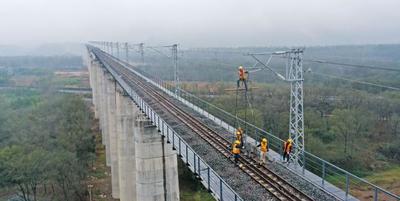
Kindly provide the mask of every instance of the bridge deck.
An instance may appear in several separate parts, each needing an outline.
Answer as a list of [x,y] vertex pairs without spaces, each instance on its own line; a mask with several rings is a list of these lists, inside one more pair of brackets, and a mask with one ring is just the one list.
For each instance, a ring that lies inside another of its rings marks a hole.
[[[162,117],[164,119],[181,135],[190,146],[218,172],[241,196],[247,200],[267,200],[271,198],[263,188],[243,172],[237,171],[240,170],[231,163],[232,162],[217,152],[212,152],[213,148],[198,136],[192,132],[189,128],[183,125],[175,118],[169,114],[164,112],[162,108],[159,107],[157,101],[151,99],[139,90],[136,90],[138,94],[144,98],[148,104],[150,104]],[[196,116],[200,120],[216,129],[220,131],[220,135],[230,140],[233,137],[229,134],[230,132],[225,130],[218,125],[212,122],[207,118],[199,114],[194,110],[184,105],[183,103],[169,97],[172,100],[180,107]],[[305,183],[300,187],[309,192],[316,199],[322,199],[327,200],[329,197],[314,187]],[[291,173],[282,169],[281,173],[286,175]],[[114,65],[114,69],[118,72],[118,67]],[[137,86],[132,85],[131,87],[137,89]],[[188,160],[195,160],[193,157]],[[295,178],[294,174],[292,178]]]

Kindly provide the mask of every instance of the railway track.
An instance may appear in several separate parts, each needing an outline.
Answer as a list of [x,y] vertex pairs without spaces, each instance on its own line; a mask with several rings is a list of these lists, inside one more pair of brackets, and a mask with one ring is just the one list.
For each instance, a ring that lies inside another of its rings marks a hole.
[[[227,158],[232,161],[231,155],[229,147],[231,143],[209,127],[195,118],[190,114],[178,107],[161,92],[152,85],[135,74],[119,62],[109,56],[98,50],[94,49],[97,55],[104,62],[108,63],[128,84],[137,88],[140,88],[140,91],[155,100],[168,112],[187,126]],[[274,197],[279,200],[298,201],[304,201],[313,200],[313,199],[299,190],[284,179],[267,168],[266,166],[260,165],[252,158],[243,155],[238,162],[238,167],[263,187]]]

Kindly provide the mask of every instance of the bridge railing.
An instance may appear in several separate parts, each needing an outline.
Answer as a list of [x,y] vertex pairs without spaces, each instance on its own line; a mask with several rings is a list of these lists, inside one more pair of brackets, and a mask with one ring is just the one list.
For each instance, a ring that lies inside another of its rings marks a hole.
[[[322,186],[326,191],[342,199],[347,200],[351,198],[351,195],[359,199],[368,199],[376,201],[381,200],[400,200],[400,196],[396,195],[357,176],[325,160],[306,151],[305,152],[303,157],[303,170],[299,172],[297,171],[292,171],[318,186]],[[136,68],[137,73],[141,74],[155,82],[160,87],[168,90],[172,94],[177,90],[180,98],[181,98],[191,103],[195,108],[197,107],[206,112],[204,115],[218,123],[220,121],[220,125],[227,124],[226,128],[233,133],[236,129],[230,125],[241,125],[242,127],[246,127],[248,135],[255,139],[257,141],[263,137],[267,137],[268,139],[269,147],[275,151],[282,154],[283,146],[284,141],[271,133],[265,131],[252,124],[247,122],[208,102],[182,89],[177,89],[172,84],[157,78],[141,70]],[[321,178],[320,180],[310,180],[304,177],[304,170],[306,169]],[[325,188],[327,181],[343,191],[338,193],[336,188]]]
[[[244,201],[203,159],[192,149],[188,143],[175,132],[173,128],[169,125],[154,111],[152,107],[145,102],[112,68],[111,66],[104,62],[102,62],[103,66],[111,73],[114,78],[129,96],[136,104],[147,116],[152,122],[160,131],[161,135],[168,141],[166,142],[171,144],[173,148],[187,165],[191,171],[197,175],[200,179],[202,184],[211,192],[216,199],[223,201]],[[98,57],[100,60],[102,59]]]

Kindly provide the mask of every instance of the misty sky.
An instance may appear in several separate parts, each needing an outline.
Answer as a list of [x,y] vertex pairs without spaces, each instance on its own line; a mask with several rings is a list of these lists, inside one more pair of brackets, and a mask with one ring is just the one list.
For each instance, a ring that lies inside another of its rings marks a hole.
[[0,0],[0,44],[4,45],[30,43],[30,44],[68,42],[85,42],[89,40],[100,40],[142,42],[149,44],[163,44],[178,43],[186,47],[225,46],[251,46],[310,45],[400,43],[400,0],[239,0],[95,0]]

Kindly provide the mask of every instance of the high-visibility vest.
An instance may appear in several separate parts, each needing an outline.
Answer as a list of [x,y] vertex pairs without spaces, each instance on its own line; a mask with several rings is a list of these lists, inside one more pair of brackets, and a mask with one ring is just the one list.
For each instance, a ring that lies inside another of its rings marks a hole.
[[292,148],[292,144],[288,142],[285,142],[284,145],[284,152],[288,153],[289,154],[290,153]]
[[245,74],[244,69],[239,69],[238,74],[239,72],[239,78],[241,79],[245,79],[245,75],[244,72]]
[[268,144],[267,142],[263,142],[262,140],[261,144],[260,149],[262,152],[267,152],[267,148]]
[[233,144],[232,153],[235,154],[240,154],[240,150],[241,149],[237,148],[237,144]]
[[236,140],[237,140],[241,141],[242,135],[242,131],[241,133],[238,129],[236,132]]

